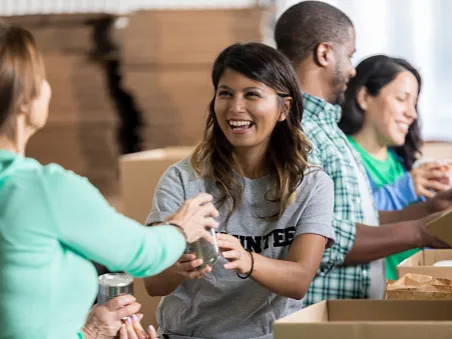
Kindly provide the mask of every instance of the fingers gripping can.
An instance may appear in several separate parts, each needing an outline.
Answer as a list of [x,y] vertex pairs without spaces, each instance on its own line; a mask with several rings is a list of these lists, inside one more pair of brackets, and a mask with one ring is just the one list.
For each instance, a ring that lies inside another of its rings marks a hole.
[[133,277],[127,274],[121,273],[107,273],[99,276],[98,280],[99,284],[98,295],[98,304],[104,304],[110,300],[120,295],[125,294],[133,294]]
[[187,252],[190,253],[195,254],[197,259],[203,259],[203,263],[195,269],[200,270],[204,268],[209,265],[213,265],[218,259],[219,255],[219,248],[218,246],[214,228],[208,228],[207,230],[210,232],[213,238],[213,244],[202,238],[188,245]]

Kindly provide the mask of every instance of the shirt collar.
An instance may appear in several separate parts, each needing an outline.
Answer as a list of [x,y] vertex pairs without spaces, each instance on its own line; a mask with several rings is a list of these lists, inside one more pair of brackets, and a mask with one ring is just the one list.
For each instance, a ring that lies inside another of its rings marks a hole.
[[311,117],[329,124],[335,124],[339,123],[341,116],[341,108],[339,105],[335,105],[331,104],[320,98],[311,95],[304,92],[303,94],[304,100],[304,116],[311,116]]

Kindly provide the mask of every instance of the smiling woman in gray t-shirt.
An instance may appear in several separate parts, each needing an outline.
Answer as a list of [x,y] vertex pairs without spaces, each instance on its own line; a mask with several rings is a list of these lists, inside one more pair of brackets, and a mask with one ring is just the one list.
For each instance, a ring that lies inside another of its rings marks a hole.
[[158,223],[173,213],[185,200],[190,199],[200,192],[207,192],[213,196],[220,213],[217,239],[222,255],[214,265],[199,271],[194,270],[200,263],[192,254],[183,255],[177,264],[158,275],[146,279],[146,288],[151,295],[165,295],[157,314],[161,334],[170,339],[194,338],[209,339],[270,339],[273,321],[300,309],[302,299],[318,269],[324,249],[335,241],[331,223],[333,208],[333,185],[331,180],[321,169],[310,167],[306,161],[309,145],[300,128],[303,105],[295,74],[288,60],[273,48],[257,43],[232,45],[223,51],[215,62],[212,74],[215,96],[211,103],[204,139],[190,157],[170,167],[161,178],[155,194],[152,211],[147,220],[148,224]]

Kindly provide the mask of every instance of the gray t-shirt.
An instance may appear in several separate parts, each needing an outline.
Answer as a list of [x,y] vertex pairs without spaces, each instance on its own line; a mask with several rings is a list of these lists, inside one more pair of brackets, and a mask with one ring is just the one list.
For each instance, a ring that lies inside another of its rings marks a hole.
[[[223,265],[228,261],[222,257],[213,266],[212,272],[200,279],[183,281],[175,291],[163,299],[157,311],[157,319],[163,332],[169,334],[171,338],[193,337],[207,339],[264,339],[272,338],[272,325],[275,320],[293,313],[301,308],[301,301],[281,296],[271,292],[251,279],[239,279],[233,270],[224,270]],[[312,233],[321,235],[329,239],[329,247],[334,241],[334,233],[331,224],[334,200],[332,180],[320,169],[312,168],[298,187],[295,201],[287,208],[278,220],[270,221],[263,218],[274,215],[279,209],[278,203],[267,201],[263,195],[272,187],[269,175],[256,179],[241,178],[244,187],[241,204],[225,225],[228,209],[220,207],[219,230],[237,237],[245,248],[270,258],[283,260],[287,258],[289,247],[295,237],[302,234]],[[196,175],[187,158],[170,167],[161,178],[155,193],[152,211],[148,218],[148,223],[162,220],[177,210],[185,200],[194,197],[197,193],[204,192],[212,194],[216,200],[221,196],[215,184]]]

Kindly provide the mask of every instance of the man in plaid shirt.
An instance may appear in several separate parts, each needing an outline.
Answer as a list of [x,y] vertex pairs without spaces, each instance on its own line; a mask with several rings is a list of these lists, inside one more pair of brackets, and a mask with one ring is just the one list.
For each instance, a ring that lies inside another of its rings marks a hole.
[[355,51],[355,34],[352,22],[345,14],[333,6],[317,1],[304,1],[293,6],[283,13],[276,24],[275,37],[278,49],[291,59],[298,74],[305,99],[305,106],[302,122],[303,129],[313,146],[310,162],[321,166],[334,181],[335,189],[335,205],[333,223],[337,243],[331,248],[326,250],[319,270],[303,302],[304,306],[328,299],[371,298],[383,298],[385,279],[384,258],[392,254],[418,247],[430,247],[439,248],[448,246],[428,233],[424,225],[435,216],[430,214],[452,208],[452,191],[446,191],[438,194],[429,201],[410,206],[401,211],[391,212],[377,212],[374,206],[371,190],[363,164],[337,125],[341,114],[340,105],[348,80],[356,74],[351,59]]

